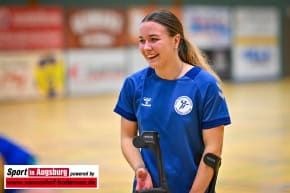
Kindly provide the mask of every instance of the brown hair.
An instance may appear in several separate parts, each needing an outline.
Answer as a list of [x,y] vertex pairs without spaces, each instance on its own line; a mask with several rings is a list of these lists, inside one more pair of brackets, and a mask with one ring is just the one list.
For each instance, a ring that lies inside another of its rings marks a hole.
[[178,48],[178,54],[181,60],[186,63],[190,64],[194,66],[198,66],[202,68],[212,74],[216,79],[220,81],[219,77],[209,65],[206,57],[199,48],[198,48],[187,40],[184,35],[183,27],[179,19],[171,12],[167,10],[161,9],[159,9],[145,16],[141,22],[146,22],[150,21],[158,23],[165,27],[167,31],[171,37],[175,36],[176,34],[180,34],[181,37],[180,42]]

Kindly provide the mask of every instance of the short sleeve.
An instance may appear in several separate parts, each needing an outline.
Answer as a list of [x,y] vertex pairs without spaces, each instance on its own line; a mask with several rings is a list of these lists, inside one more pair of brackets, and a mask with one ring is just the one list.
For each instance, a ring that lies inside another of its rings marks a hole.
[[131,79],[127,78],[124,82],[122,89],[121,89],[117,103],[114,109],[114,112],[131,121],[137,121],[134,110],[134,99],[135,87],[134,83]]
[[206,90],[205,90],[203,98],[202,115],[202,127],[203,129],[207,129],[215,127],[222,125],[227,125],[231,123],[230,117],[228,109],[225,98],[222,91],[217,81],[211,81],[207,86]]

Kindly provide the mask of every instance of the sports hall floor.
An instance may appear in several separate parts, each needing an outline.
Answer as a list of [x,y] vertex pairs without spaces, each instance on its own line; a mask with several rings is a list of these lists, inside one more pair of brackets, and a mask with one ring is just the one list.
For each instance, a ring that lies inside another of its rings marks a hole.
[[[36,154],[40,164],[98,164],[100,168],[100,190],[60,190],[55,192],[64,193],[89,193],[93,192],[100,193],[131,193],[131,180],[133,173],[122,156],[119,145],[119,117],[112,112],[118,94],[100,95],[101,96],[28,102],[5,102],[0,104],[0,133],[14,140]],[[290,193],[290,78],[284,80],[250,83],[243,83],[237,84],[224,82],[224,90],[232,118],[232,125],[226,127],[222,165],[217,184],[217,193]]]

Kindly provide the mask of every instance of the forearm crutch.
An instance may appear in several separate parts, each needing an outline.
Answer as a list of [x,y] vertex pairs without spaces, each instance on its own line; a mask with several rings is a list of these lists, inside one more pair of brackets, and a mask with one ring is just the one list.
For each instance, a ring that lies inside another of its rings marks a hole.
[[159,179],[160,187],[154,188],[147,190],[143,190],[135,191],[135,193],[170,193],[166,180],[165,174],[163,166],[162,158],[160,148],[159,140],[159,136],[157,132],[153,131],[145,131],[141,135],[134,137],[133,142],[134,146],[137,148],[147,148],[153,151],[156,155],[157,159],[157,163]]
[[214,170],[214,174],[208,188],[208,193],[215,193],[215,189],[218,173],[221,163],[221,158],[218,156],[212,153],[207,153],[204,157],[204,159],[203,160],[205,164],[209,166]]

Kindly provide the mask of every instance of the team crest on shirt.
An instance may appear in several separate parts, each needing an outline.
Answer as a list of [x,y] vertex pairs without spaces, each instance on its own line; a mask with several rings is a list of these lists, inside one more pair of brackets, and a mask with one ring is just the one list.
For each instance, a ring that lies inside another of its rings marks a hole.
[[177,113],[181,115],[185,115],[189,114],[192,110],[193,106],[192,100],[189,97],[185,96],[181,96],[176,99],[174,104],[174,108],[176,112]]

